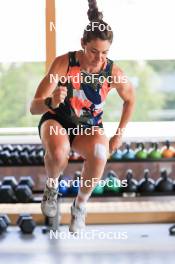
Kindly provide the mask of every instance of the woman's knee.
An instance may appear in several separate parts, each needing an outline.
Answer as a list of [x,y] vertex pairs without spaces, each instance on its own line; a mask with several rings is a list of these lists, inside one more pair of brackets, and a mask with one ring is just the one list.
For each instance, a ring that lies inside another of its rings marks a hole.
[[107,144],[100,142],[96,142],[96,143],[92,145],[89,149],[86,154],[86,159],[90,161],[91,160],[97,164],[98,163],[102,164],[102,165],[106,164],[109,154],[109,148],[108,144]]
[[67,148],[63,147],[60,147],[59,145],[59,147],[51,149],[47,149],[46,152],[44,159],[47,160],[51,161],[51,162],[59,164],[64,164],[67,160],[68,162],[69,154],[69,150]]
[[108,145],[100,143],[95,143],[93,151],[94,153],[94,157],[98,159],[103,160],[106,162],[108,158],[109,153],[109,149]]

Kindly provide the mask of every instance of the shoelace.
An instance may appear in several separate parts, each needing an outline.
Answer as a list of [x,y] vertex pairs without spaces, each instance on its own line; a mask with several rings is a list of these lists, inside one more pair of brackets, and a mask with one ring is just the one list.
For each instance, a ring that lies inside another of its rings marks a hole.
[[57,193],[57,191],[55,190],[46,190],[46,199],[49,201],[54,202],[55,200],[55,196]]

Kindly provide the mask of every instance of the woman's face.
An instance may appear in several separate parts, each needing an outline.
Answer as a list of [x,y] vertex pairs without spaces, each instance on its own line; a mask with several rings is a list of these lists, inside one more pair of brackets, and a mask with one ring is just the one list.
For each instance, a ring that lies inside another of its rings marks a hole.
[[106,60],[111,43],[107,40],[104,40],[96,39],[91,41],[87,43],[85,44],[87,45],[82,45],[83,49],[84,49],[84,53],[86,61],[86,62],[89,66],[96,67],[100,67]]

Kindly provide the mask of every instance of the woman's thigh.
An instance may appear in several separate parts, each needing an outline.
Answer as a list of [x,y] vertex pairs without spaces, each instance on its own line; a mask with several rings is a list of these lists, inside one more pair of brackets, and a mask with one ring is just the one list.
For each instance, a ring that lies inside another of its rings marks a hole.
[[62,155],[69,155],[70,149],[69,137],[66,132],[66,130],[62,127],[60,123],[55,120],[51,119],[47,120],[46,120],[42,123],[40,133],[42,143],[45,149],[49,154],[53,154],[55,152],[59,152],[64,154]]

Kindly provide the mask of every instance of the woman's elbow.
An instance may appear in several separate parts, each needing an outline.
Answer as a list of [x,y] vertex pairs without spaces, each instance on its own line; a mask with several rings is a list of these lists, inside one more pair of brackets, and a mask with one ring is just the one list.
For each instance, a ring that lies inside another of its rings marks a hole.
[[33,109],[30,108],[30,111],[31,115],[35,115],[35,111],[34,113]]
[[33,116],[34,115],[36,114],[34,110],[33,103],[33,102],[32,100],[30,107],[30,112]]
[[131,86],[130,89],[130,94],[128,99],[130,100],[128,100],[131,105],[135,105],[136,101],[136,92],[133,86]]

